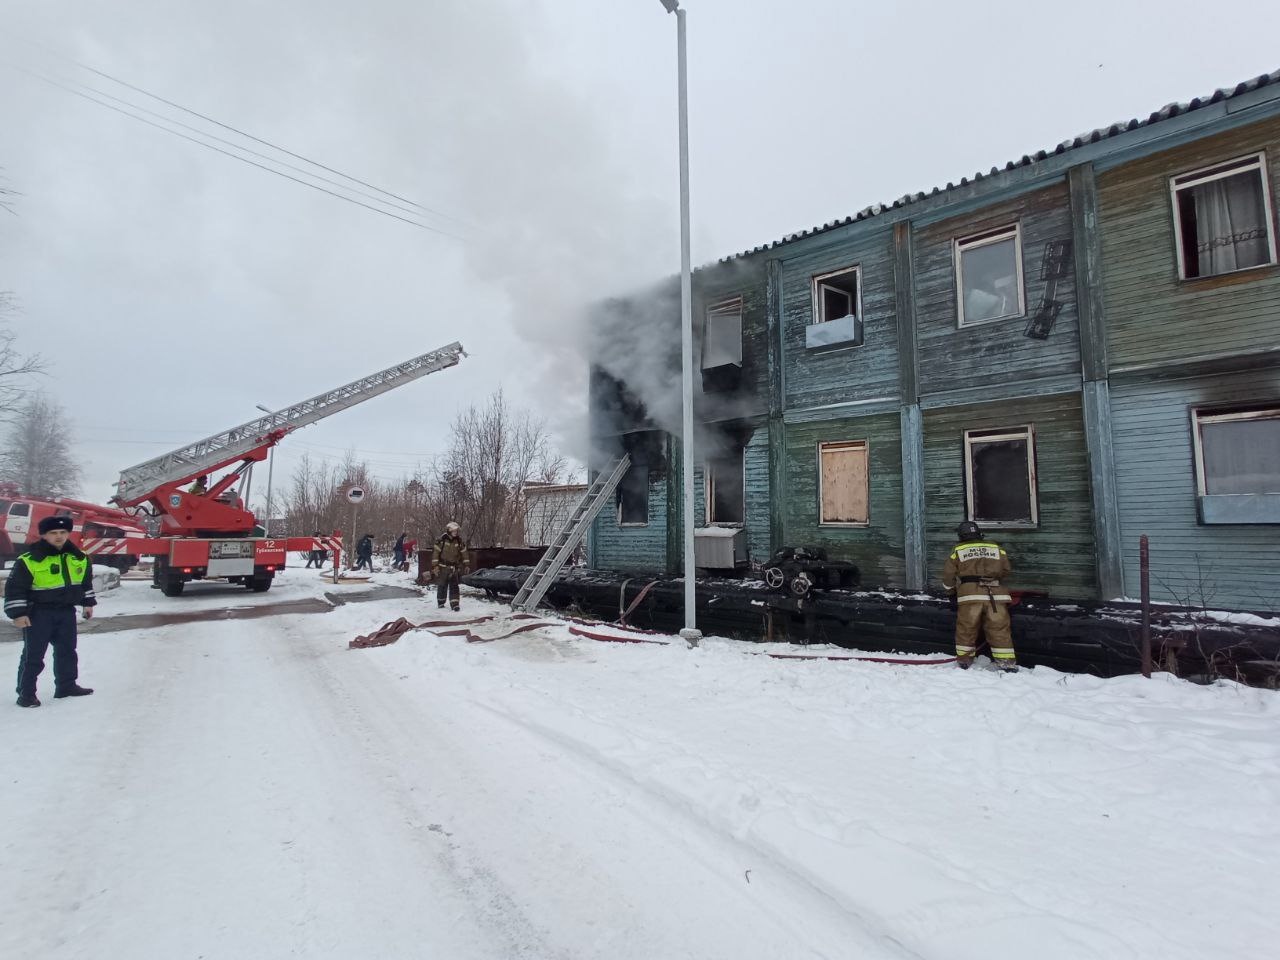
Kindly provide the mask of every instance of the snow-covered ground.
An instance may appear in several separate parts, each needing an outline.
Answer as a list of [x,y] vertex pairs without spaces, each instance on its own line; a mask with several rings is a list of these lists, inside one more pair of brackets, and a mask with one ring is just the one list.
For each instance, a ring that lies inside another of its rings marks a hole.
[[[390,647],[348,651],[347,641],[401,615],[417,622],[439,618],[434,601],[412,598],[345,604],[328,612],[233,620],[216,618],[219,607],[276,603],[370,588],[325,584],[308,571],[290,570],[267,595],[211,585],[174,600],[131,580],[104,597],[101,616],[209,609],[210,621],[82,636],[82,680],[99,691],[89,699],[53,701],[48,670],[40,710],[0,709],[0,754],[5,784],[0,832],[0,956],[31,958],[714,958],[1251,959],[1272,953],[1280,927],[1269,900],[1280,877],[1280,696],[1230,684],[1201,687],[1165,678],[1101,680],[1038,669],[1011,676],[948,667],[767,659],[757,646],[710,638],[702,647],[593,643],[557,625],[486,644],[414,631]],[[1,643],[0,669],[15,670],[20,645]],[[462,617],[503,609],[467,596]],[[408,575],[386,574],[373,584],[408,584]]]

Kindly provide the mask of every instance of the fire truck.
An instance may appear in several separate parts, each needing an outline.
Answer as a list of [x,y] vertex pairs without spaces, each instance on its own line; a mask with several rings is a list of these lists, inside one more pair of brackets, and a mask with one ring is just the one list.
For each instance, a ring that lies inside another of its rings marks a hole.
[[[336,570],[342,545],[340,531],[329,537],[267,537],[246,505],[254,465],[266,459],[274,446],[292,432],[424,376],[456,365],[465,354],[456,342],[128,468],[121,472],[113,502],[128,515],[145,519],[158,530],[158,535],[128,543],[138,555],[154,557],[153,585],[167,596],[180,596],[189,581],[221,578],[259,592],[268,591],[276,573],[285,568],[288,552],[332,551]],[[96,558],[113,545],[101,542],[91,552]]]
[[[135,545],[149,535],[137,518],[123,511],[68,498],[39,498],[22,495],[18,486],[12,483],[0,483],[0,562],[12,562],[39,539],[38,527],[41,520],[49,516],[68,516],[72,521],[71,541],[84,550],[93,553],[95,564],[114,567],[124,573],[139,562],[139,553]],[[103,542],[109,543],[104,549],[98,549]]]

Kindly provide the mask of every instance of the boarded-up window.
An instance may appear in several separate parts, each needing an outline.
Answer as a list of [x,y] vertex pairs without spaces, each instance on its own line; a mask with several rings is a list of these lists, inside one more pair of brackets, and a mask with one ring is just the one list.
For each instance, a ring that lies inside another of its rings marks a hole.
[[985,525],[1011,527],[1035,526],[1038,522],[1038,507],[1036,489],[1034,436],[1033,427],[1027,426],[1005,430],[965,431],[966,486],[968,518]]
[[1280,494],[1280,409],[1257,409],[1249,411],[1210,413],[1196,412],[1199,484],[1201,495]]
[[869,477],[867,445],[865,441],[819,443],[819,480],[820,524],[865,524],[869,522]]
[[742,303],[739,298],[712,306],[706,311],[702,355],[702,369],[710,369],[728,365],[741,365],[743,356],[742,345]]
[[742,449],[732,453],[707,459],[706,471],[707,521],[712,524],[741,524],[745,520],[744,457]]

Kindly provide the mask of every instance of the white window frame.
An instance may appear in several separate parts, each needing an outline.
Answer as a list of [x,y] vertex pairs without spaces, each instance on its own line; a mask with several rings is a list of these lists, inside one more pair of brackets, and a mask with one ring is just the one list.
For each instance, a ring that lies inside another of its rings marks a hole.
[[[863,440],[827,441],[817,443],[818,509],[818,526],[830,528],[866,528],[870,526],[871,503],[869,441]],[[844,522],[826,521],[823,517],[823,482],[822,459],[824,450],[843,449],[860,449],[865,452],[867,465],[867,521]]]
[[[860,265],[857,264],[811,277],[811,297],[813,306],[811,324],[816,325],[840,318],[823,318],[821,291],[824,286],[831,286],[824,281],[852,274],[855,278],[854,315],[859,324],[863,320],[862,304],[862,282]],[[842,294],[847,292],[837,288],[833,288]]]
[[[953,240],[953,259],[956,282],[957,310],[957,328],[968,328],[1026,317],[1026,297],[1023,258],[1023,247],[1020,221],[1011,225]],[[962,254],[966,251],[1011,239],[1015,240],[1015,259],[1018,300],[1018,312],[1000,317],[967,322],[964,317],[964,296]]]
[[[1276,223],[1271,198],[1270,182],[1265,150],[1224,161],[1186,173],[1169,177],[1170,193],[1179,279],[1189,283],[1277,265]],[[1267,227],[1269,260],[1265,263],[1202,276],[1191,277],[1187,276],[1181,218],[1178,201],[1178,194],[1181,190],[1255,170],[1261,179],[1265,222]]]
[[1193,446],[1194,452],[1197,492],[1200,497],[1211,496],[1207,492],[1207,485],[1204,464],[1201,428],[1203,424],[1247,420],[1280,419],[1280,407],[1260,407],[1256,409],[1242,410],[1237,409],[1230,412],[1215,412],[1211,409],[1193,408],[1191,412]]
[[744,360],[743,325],[744,299],[740,296],[735,296],[708,305],[703,312],[702,353],[700,364],[700,370],[715,369],[719,367],[707,367],[705,354],[712,314],[719,312],[726,312],[731,308],[736,308],[739,319],[739,348],[737,365],[741,366]]
[[[964,465],[966,485],[966,518],[977,522],[985,528],[998,529],[1037,529],[1039,523],[1036,440],[1034,423],[1016,427],[989,429],[977,428],[964,431]],[[1027,444],[1027,478],[1031,517],[1030,521],[1004,521],[976,520],[975,515],[975,485],[973,473],[972,447],[975,442],[982,443],[998,442],[1005,440],[1025,440]]]
[[710,461],[704,461],[703,465],[704,477],[704,516],[706,526],[737,528],[745,527],[747,510],[746,457],[746,449],[744,445],[740,458],[742,478],[743,504],[743,520],[739,522],[713,521],[712,516],[714,501],[714,475]]

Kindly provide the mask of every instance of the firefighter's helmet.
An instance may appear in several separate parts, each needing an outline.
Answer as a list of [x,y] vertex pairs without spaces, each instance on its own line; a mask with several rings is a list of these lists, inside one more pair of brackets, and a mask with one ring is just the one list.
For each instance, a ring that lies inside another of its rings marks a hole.
[[460,530],[460,526],[457,522],[451,521],[446,524],[446,531],[451,534],[457,534]]
[[960,523],[956,529],[956,533],[958,540],[963,541],[977,540],[982,538],[982,533],[981,529],[975,521],[967,520]]

